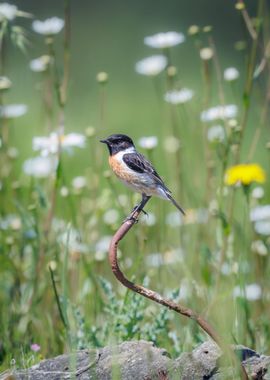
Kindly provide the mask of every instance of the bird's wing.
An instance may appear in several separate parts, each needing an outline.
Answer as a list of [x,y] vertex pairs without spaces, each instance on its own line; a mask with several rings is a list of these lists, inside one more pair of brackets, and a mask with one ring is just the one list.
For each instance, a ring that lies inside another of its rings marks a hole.
[[149,175],[160,185],[170,194],[171,192],[166,186],[161,178],[151,163],[141,154],[137,152],[133,152],[135,153],[127,153],[123,155],[123,160],[128,167],[138,173],[145,173]]
[[155,181],[157,185],[160,185],[165,192],[169,200],[180,210],[183,215],[185,215],[185,212],[181,206],[177,203],[173,197],[172,198],[171,192],[166,186],[161,178],[156,171],[152,164],[141,154],[137,152],[133,152],[135,153],[127,153],[123,155],[123,160],[128,167],[134,171],[142,174],[144,173],[149,175]]

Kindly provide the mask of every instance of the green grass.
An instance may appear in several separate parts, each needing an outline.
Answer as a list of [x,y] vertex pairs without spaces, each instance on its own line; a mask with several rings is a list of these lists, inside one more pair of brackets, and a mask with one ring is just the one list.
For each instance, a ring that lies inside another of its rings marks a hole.
[[[1,75],[8,75],[13,83],[12,89],[0,92],[0,104],[25,103],[29,105],[29,112],[20,118],[9,119],[1,118],[0,219],[0,370],[14,366],[27,367],[39,359],[86,347],[97,347],[132,339],[149,339],[175,356],[208,338],[195,323],[129,292],[113,278],[107,258],[108,241],[140,198],[123,187],[111,173],[107,163],[107,152],[99,140],[111,133],[128,133],[137,144],[139,137],[153,135],[158,137],[158,146],[152,150],[139,149],[150,158],[178,201],[187,211],[185,222],[179,226],[177,210],[171,204],[152,198],[145,210],[155,215],[155,224],[149,225],[141,220],[120,244],[121,266],[127,277],[183,304],[203,315],[226,341],[244,344],[263,353],[269,352],[269,237],[257,233],[249,217],[250,210],[257,205],[270,204],[268,135],[269,114],[263,112],[270,106],[265,94],[269,93],[268,63],[257,78],[252,78],[254,70],[261,61],[268,42],[268,16],[266,12],[255,27],[259,42],[252,40],[245,27],[246,50],[239,52],[232,49],[229,55],[238,63],[240,77],[233,84],[223,80],[223,69],[230,65],[215,37],[215,31],[208,33],[202,31],[195,37],[187,36],[186,44],[171,48],[173,63],[178,69],[177,76],[169,78],[166,70],[154,79],[130,72],[130,82],[117,82],[111,72],[107,84],[100,84],[92,80],[87,102],[80,96],[88,91],[88,85],[75,80],[82,71],[87,79],[87,68],[73,55],[81,41],[71,44],[71,68],[68,85],[68,100],[62,110],[58,103],[55,89],[62,80],[67,61],[63,56],[63,31],[56,39],[55,48],[57,59],[45,73],[30,73],[27,62],[32,49],[44,55],[49,50],[41,37],[28,36],[34,40],[24,59],[5,34],[5,48],[2,53]],[[22,169],[24,160],[39,155],[32,150],[32,137],[49,135],[48,123],[54,132],[59,130],[59,120],[64,117],[65,131],[86,134],[86,143],[84,149],[74,148],[72,155],[62,149],[57,171],[44,180],[27,176]],[[225,186],[224,177],[226,169],[234,163],[257,162],[267,171],[263,198],[255,199],[251,192],[257,185],[252,182],[248,188]],[[232,120],[218,120],[208,123],[201,122],[200,114],[204,109],[223,103],[238,105],[238,115]],[[186,104],[174,105],[165,102],[162,97],[168,89],[191,86],[195,93],[194,98]],[[255,301],[233,296],[233,289],[255,283],[259,285],[262,294]],[[207,129],[216,124],[223,126],[226,136],[224,141],[212,143],[207,139]],[[200,60],[199,49],[214,43],[214,57],[208,61]],[[180,142],[180,149],[169,152],[163,144],[170,135]],[[182,68],[178,57],[184,47],[192,63]],[[79,190],[72,186],[72,179],[84,175],[87,184]],[[263,255],[253,248],[257,240],[264,248]],[[46,91],[51,104],[48,111],[45,106],[43,96]],[[34,342],[41,346],[37,354],[29,348]],[[145,55],[155,54],[154,49],[144,47]],[[17,148],[18,156],[12,157],[11,147]],[[21,65],[17,67],[11,57],[20,59]],[[251,147],[258,132],[259,136],[252,152]]]

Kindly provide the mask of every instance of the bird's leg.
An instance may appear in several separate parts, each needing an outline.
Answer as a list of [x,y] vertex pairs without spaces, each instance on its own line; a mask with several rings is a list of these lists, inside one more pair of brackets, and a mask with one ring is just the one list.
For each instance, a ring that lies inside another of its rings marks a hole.
[[140,203],[136,206],[135,207],[132,212],[133,213],[137,211],[141,211],[142,212],[146,215],[148,215],[146,211],[143,210],[143,208],[147,202],[148,202],[151,197],[152,196],[148,196],[144,194],[142,194],[142,199]]
[[[147,212],[143,210],[143,208],[147,202],[148,202],[151,197],[152,196],[147,196],[146,194],[142,194],[142,199],[140,203],[134,207],[131,213],[124,221],[124,222],[128,220],[133,220],[135,217],[136,219],[135,214],[138,212],[143,212],[146,216],[147,214]],[[136,221],[138,221],[137,218]]]
[[[133,214],[134,213],[138,211],[139,209],[140,204],[138,205],[137,205],[133,208],[131,213]],[[144,213],[144,215],[148,215],[148,214],[145,210],[141,209],[140,211]]]
[[141,203],[137,205],[133,208],[131,213],[133,214],[134,213],[137,211],[141,211],[142,212],[146,215],[148,215],[148,214],[145,210],[140,208],[141,204]]

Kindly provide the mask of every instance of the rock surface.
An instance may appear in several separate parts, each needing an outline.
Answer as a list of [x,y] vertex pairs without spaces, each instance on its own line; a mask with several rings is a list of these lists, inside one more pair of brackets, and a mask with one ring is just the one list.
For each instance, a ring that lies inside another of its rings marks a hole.
[[[232,368],[225,366],[222,359],[223,355],[221,350],[213,341],[208,341],[198,346],[191,353],[183,353],[178,359],[171,359],[165,350],[155,347],[151,342],[141,341],[126,342],[114,347],[107,347],[100,349],[83,350],[72,354],[66,354],[50,359],[44,360],[38,364],[26,370],[7,371],[0,376],[0,380],[64,380],[68,379],[89,380],[110,380],[114,379],[131,380],[221,380],[227,379],[230,380],[238,378]],[[254,351],[242,346],[238,346],[234,348],[236,353],[241,360],[251,380],[270,380],[270,356],[261,356]]]

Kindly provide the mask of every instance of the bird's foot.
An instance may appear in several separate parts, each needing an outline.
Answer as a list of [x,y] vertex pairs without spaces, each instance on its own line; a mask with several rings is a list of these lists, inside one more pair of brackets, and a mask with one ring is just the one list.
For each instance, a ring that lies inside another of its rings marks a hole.
[[133,214],[130,214],[129,216],[125,218],[122,224],[127,223],[125,222],[132,221],[134,223],[138,223],[139,219]]
[[135,206],[132,211],[132,214],[138,211],[141,212],[145,213],[143,214],[148,216],[148,214],[141,206],[141,204],[139,204]]
[[148,215],[148,213],[144,210],[139,207],[140,205],[136,206],[135,206],[131,213],[128,217],[124,219],[123,224],[128,221],[133,221],[134,223],[138,223],[139,219],[138,216],[140,216],[136,213],[141,212],[143,212],[147,217]]
[[144,213],[143,214],[147,216],[148,218],[149,214],[143,209],[139,210]]

